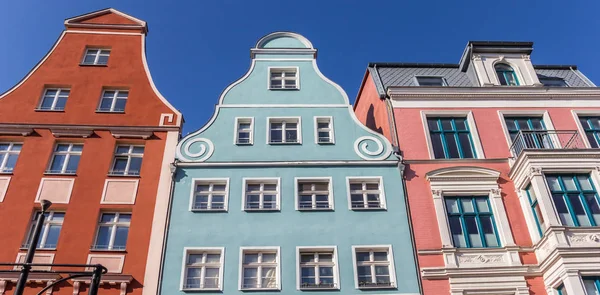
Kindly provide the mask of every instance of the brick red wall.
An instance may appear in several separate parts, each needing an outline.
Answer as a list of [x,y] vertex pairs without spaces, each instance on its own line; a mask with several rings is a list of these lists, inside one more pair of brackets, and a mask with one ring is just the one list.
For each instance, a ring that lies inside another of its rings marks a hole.
[[354,110],[358,119],[365,125],[371,129],[383,135],[391,142],[394,142],[391,137],[393,136],[388,118],[388,113],[385,101],[379,98],[379,96],[371,75],[367,72],[363,86],[359,92],[357,99],[360,102],[356,104]]

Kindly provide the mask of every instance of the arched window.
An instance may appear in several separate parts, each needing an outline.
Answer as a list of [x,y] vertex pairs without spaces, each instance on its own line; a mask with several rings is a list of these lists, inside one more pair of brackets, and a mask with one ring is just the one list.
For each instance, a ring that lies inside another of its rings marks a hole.
[[518,80],[514,71],[513,68],[505,64],[496,64],[495,67],[496,72],[501,85],[514,86],[518,86],[519,84]]

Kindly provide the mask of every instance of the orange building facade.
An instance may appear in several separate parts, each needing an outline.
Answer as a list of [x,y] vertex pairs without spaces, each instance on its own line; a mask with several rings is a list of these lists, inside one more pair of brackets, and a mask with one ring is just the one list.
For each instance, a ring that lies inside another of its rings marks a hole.
[[[0,95],[0,217],[2,244],[0,248],[0,261],[6,263],[23,262],[33,222],[40,209],[40,200],[46,199],[53,203],[47,215],[33,263],[82,264],[102,264],[108,268],[109,274],[103,276],[101,294],[142,294],[142,288],[156,291],[171,182],[170,165],[173,161],[183,117],[157,90],[150,75],[145,55],[146,22],[112,9],[105,9],[65,20],[65,29],[49,52],[17,85]],[[78,294],[87,291],[88,283],[85,278],[67,281],[53,288],[48,294]],[[31,273],[24,294],[35,294],[61,276]],[[10,273],[6,267],[0,271],[0,294],[12,294],[18,273]]]
[[423,291],[424,295],[511,294],[555,294],[597,294],[599,288],[600,262],[600,203],[598,192],[600,186],[598,138],[595,129],[600,126],[600,90],[574,66],[532,65],[532,42],[469,42],[459,64],[441,64],[373,63],[369,65],[354,107],[357,117],[370,128],[383,134],[400,149],[405,168],[404,174]]

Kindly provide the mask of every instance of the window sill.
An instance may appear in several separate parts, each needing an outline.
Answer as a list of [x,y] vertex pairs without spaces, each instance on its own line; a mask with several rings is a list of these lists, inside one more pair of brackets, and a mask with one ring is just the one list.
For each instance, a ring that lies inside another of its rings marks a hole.
[[216,292],[221,293],[222,291],[222,289],[218,288],[182,288],[181,291],[184,292]]
[[49,112],[60,113],[64,113],[65,111],[64,109],[60,110],[43,109],[41,109],[37,108],[33,110],[36,112]]
[[[56,251],[56,247],[54,248],[36,248],[36,252],[39,251],[48,251],[48,252],[52,251]],[[20,250],[26,251],[28,250],[28,246],[26,245],[22,245],[20,248]]]
[[140,175],[122,174],[115,174],[109,173],[106,175],[110,177],[127,178],[138,178],[142,177]]
[[280,212],[280,210],[279,208],[259,209],[244,208],[244,210],[242,211],[249,212]]
[[96,110],[96,113],[109,114],[123,114],[126,112],[124,111],[108,111],[100,110]]
[[333,145],[336,143],[332,142],[316,142],[320,145]]
[[297,88],[273,88],[269,87],[269,90],[284,91],[297,91],[301,89]]
[[108,65],[106,64],[88,64],[80,63],[79,66],[88,67],[108,67]]
[[237,143],[236,141],[236,145],[241,146],[251,146],[254,144],[252,143]]
[[127,253],[126,249],[102,249],[91,247],[90,250],[90,252],[101,252],[118,253]]
[[280,291],[282,290],[278,287],[274,288],[241,288],[240,291],[244,292],[248,292],[265,291]]
[[0,175],[13,175],[13,174],[12,170],[11,172],[0,171]]
[[66,173],[54,172],[50,172],[46,171],[45,173],[44,171],[44,175],[53,176],[77,176],[77,174],[75,173]]
[[269,142],[270,145],[300,145],[303,143],[299,142]]
[[300,206],[297,210],[302,212],[319,211],[334,211],[334,209],[332,208],[300,208]]
[[381,286],[360,286],[356,289],[360,290],[364,290],[379,289],[396,289],[397,287],[393,284],[389,285]]
[[370,207],[372,208],[367,207],[363,208],[364,207],[353,207],[349,209],[353,211],[385,211],[388,209],[385,207],[376,207],[378,208]]
[[228,211],[227,208],[223,208],[225,209],[193,209],[189,210],[192,212],[199,213],[225,213]]

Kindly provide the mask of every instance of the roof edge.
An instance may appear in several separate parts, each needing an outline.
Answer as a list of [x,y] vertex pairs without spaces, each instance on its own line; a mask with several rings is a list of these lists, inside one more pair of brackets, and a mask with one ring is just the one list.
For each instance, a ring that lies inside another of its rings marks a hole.
[[396,63],[392,62],[370,62],[367,66],[371,68],[376,66],[381,67],[393,67],[406,68],[413,67],[420,68],[437,67],[454,68],[458,68],[460,64],[442,63],[404,63],[400,62]]

